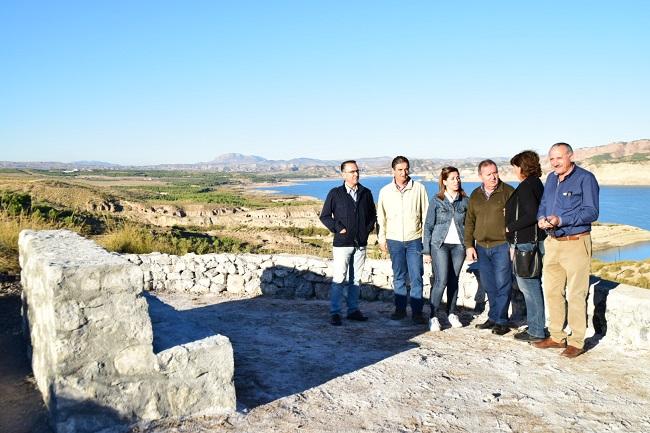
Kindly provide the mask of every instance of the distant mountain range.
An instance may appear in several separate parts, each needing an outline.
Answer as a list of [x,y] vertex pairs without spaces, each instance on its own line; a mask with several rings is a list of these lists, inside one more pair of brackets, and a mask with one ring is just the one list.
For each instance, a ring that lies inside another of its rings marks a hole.
[[[300,172],[306,175],[319,175],[324,176],[338,174],[339,160],[324,160],[309,158],[296,158],[288,160],[270,160],[259,156],[236,153],[226,153],[210,161],[190,164],[166,164],[139,166],[120,165],[101,161],[49,162],[20,162],[0,161],[0,168],[58,170],[109,170],[132,169],[167,170],[189,170],[231,172],[258,172],[262,173],[275,172]],[[606,163],[627,162],[638,162],[650,160],[650,140],[644,139],[628,142],[616,142],[601,146],[576,149],[574,159],[590,165]],[[438,171],[442,165],[452,165],[468,170],[475,167],[482,157],[467,157],[469,158],[449,159],[432,158],[428,159],[412,159],[411,164],[414,171],[418,173]],[[357,160],[367,174],[386,174],[393,157],[381,156],[370,158],[361,158]],[[492,158],[500,165],[508,165],[509,158]]]

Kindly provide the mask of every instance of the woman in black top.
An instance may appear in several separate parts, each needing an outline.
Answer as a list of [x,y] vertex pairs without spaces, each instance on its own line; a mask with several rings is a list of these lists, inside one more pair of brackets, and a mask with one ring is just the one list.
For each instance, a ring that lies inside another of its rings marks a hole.
[[[537,242],[537,246],[543,254],[543,240],[546,234],[538,228],[536,216],[543,192],[543,185],[540,179],[542,173],[538,154],[533,151],[523,151],[513,157],[510,161],[515,173],[521,182],[506,203],[505,209],[506,229],[506,235],[512,248],[516,245],[518,250],[531,251]],[[528,329],[515,335],[516,339],[530,342],[539,341],[545,338],[545,321],[544,302],[541,285],[541,277],[523,278],[516,275],[517,284],[525,299],[527,314]]]

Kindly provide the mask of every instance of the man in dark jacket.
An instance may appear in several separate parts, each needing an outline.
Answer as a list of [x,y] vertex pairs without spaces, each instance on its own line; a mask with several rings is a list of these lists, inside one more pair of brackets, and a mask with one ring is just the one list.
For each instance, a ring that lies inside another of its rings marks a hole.
[[349,160],[342,163],[340,168],[344,182],[341,186],[334,188],[329,192],[320,215],[321,222],[334,234],[333,247],[333,278],[330,294],[330,323],[335,326],[341,326],[341,299],[344,287],[347,286],[347,316],[348,320],[366,321],[367,317],[362,314],[358,307],[361,274],[365,262],[367,241],[369,235],[374,228],[376,221],[376,211],[371,191],[359,183],[359,170],[355,161]]

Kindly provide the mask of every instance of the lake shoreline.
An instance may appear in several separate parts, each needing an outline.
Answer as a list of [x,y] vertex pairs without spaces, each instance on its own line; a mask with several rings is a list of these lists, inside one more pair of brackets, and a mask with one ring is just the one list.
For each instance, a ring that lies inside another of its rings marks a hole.
[[[634,211],[628,206],[624,209],[618,207],[620,196],[634,197],[637,202],[642,203],[646,201],[650,202],[650,197],[644,198],[643,194],[648,194],[648,189],[643,187],[604,187],[601,191],[601,217],[603,221],[594,224],[592,233],[593,251],[603,256],[603,252],[611,251],[609,255],[631,260],[641,260],[650,257],[650,230],[646,227],[641,227],[637,224],[644,224],[643,215],[643,209]],[[337,185],[338,178],[326,178],[318,180],[314,179],[294,180],[280,184],[270,184],[270,189],[260,184],[250,185],[255,191],[267,194],[273,194],[280,197],[285,196],[296,197],[307,200],[317,200],[322,202],[328,190]],[[384,176],[365,176],[366,181],[365,186],[370,187],[375,196],[384,183],[388,183],[390,177]],[[433,183],[425,181],[429,194],[438,189]],[[465,182],[467,191],[473,189],[478,183]],[[620,199],[627,202],[630,198]],[[637,222],[636,225],[625,221]],[[637,192],[636,188],[640,188],[641,193]],[[625,222],[616,222],[621,219]]]

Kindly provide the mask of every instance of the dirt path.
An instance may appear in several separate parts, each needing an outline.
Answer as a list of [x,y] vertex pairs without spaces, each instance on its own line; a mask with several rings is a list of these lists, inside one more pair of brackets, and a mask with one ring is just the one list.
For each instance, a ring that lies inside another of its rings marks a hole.
[[[371,321],[365,323],[344,322],[344,326],[336,329],[327,324],[327,303],[320,301],[293,301],[262,298],[220,301],[213,297],[194,298],[178,295],[164,295],[160,300],[150,299],[150,309],[154,325],[155,345],[158,350],[216,332],[226,335],[232,340],[235,351],[237,397],[240,406],[238,413],[226,417],[171,420],[138,426],[134,431],[159,432],[221,431],[234,432],[475,432],[650,432],[650,372],[647,368],[650,352],[623,352],[605,338],[589,340],[589,352],[575,360],[563,359],[556,350],[542,351],[513,340],[511,335],[501,337],[469,327],[432,334],[409,322],[395,323],[386,319],[392,306],[378,302],[361,304]],[[466,313],[462,318],[467,324],[473,318]]]
[[40,394],[37,390],[26,353],[26,346],[21,333],[20,301],[19,286],[0,282],[0,432],[23,433],[51,433],[47,423],[47,413]]

